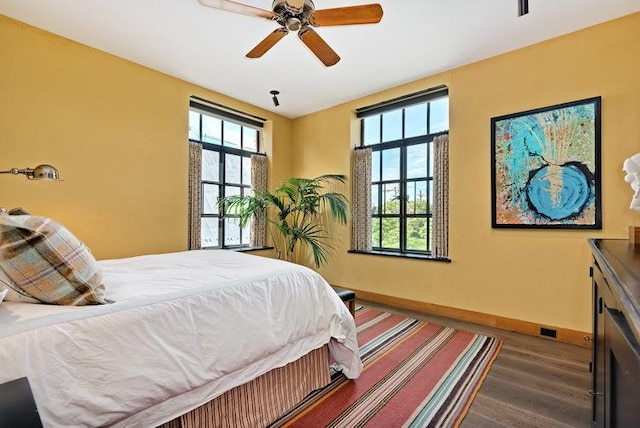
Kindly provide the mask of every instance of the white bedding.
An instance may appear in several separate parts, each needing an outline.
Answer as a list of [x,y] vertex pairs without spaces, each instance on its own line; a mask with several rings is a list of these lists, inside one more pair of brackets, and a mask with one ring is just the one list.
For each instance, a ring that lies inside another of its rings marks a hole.
[[0,306],[0,383],[28,376],[44,427],[154,426],[168,421],[253,378],[293,361],[328,342],[333,358],[343,366],[343,373],[351,378],[357,377],[361,370],[354,322],[344,304],[322,277],[310,269],[281,261],[229,251],[203,250],[101,261],[108,298],[116,301],[109,305],[73,307],[4,302]]

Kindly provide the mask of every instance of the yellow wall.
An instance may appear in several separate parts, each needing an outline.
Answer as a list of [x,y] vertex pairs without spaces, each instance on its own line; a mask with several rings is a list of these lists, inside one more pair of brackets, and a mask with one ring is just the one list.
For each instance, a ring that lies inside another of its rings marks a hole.
[[[444,83],[450,87],[450,165],[451,171],[450,264],[416,260],[348,254],[350,228],[343,228],[332,264],[322,272],[331,283],[377,293],[583,331],[590,330],[589,250],[585,240],[590,237],[625,237],[628,224],[640,224],[639,214],[627,210],[632,191],[622,180],[621,161],[640,150],[640,13],[612,22],[434,76],[291,121],[249,105],[0,16],[0,93],[2,97],[0,120],[1,169],[51,163],[60,169],[64,183],[30,182],[21,177],[0,176],[0,207],[22,206],[35,213],[57,218],[90,246],[99,259],[186,249],[187,105],[191,93],[270,119],[265,132],[271,164],[270,185],[289,175],[312,176],[330,172],[350,174],[350,148],[357,144],[359,130],[353,109]],[[490,226],[490,117],[601,95],[602,99],[603,231],[527,231],[493,230]]]
[[[298,119],[294,123],[292,137],[295,142],[292,167],[295,174],[312,176],[328,172],[349,173],[350,148],[358,144],[359,133],[353,109],[444,83],[450,88],[450,264],[427,261],[365,255],[346,254],[350,240],[344,239],[331,265],[322,272],[331,283],[386,295],[582,331],[590,331],[590,280],[588,276],[590,258],[587,237],[626,238],[628,225],[640,225],[640,214],[627,210],[633,192],[623,180],[622,161],[640,150],[640,13],[401,86]],[[495,230],[491,228],[490,161],[490,121],[491,117],[602,95],[602,179],[603,231],[519,230]]]
[[270,179],[278,181],[289,174],[289,149],[291,120],[268,112],[88,47],[51,34],[0,15],[0,85],[1,103],[0,124],[1,170],[50,163],[59,169],[63,182],[31,182],[22,177],[0,176],[0,207],[22,206],[33,213],[52,217],[65,225],[87,244],[99,259],[187,249],[187,163],[188,97],[193,94],[270,119],[264,132],[267,151],[271,159]]

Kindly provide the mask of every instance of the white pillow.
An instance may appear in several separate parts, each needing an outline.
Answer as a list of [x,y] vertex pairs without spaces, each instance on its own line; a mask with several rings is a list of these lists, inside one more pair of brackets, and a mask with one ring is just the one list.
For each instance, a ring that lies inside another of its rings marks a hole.
[[3,290],[5,291],[0,291],[0,303],[2,302],[8,291],[9,290]]

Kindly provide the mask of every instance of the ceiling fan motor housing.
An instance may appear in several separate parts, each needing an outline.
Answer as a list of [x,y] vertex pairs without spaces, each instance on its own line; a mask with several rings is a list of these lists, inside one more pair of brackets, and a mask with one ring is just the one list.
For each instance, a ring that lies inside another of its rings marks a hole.
[[304,26],[309,25],[309,14],[315,10],[315,4],[310,0],[304,0],[304,5],[300,8],[293,7],[284,0],[274,0],[272,7],[272,10],[280,16],[276,21],[290,31],[298,31]]

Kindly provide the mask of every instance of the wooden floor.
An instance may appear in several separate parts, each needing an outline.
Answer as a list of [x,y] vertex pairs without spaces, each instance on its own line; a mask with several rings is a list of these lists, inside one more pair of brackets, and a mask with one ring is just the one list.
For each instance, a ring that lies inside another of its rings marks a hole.
[[552,339],[540,338],[484,326],[381,305],[362,301],[362,304],[456,328],[498,338],[503,342],[503,346],[461,425],[462,428],[507,427],[527,428],[554,427],[591,427],[591,400],[589,392],[591,375],[589,371],[591,352],[589,348],[558,342]]

